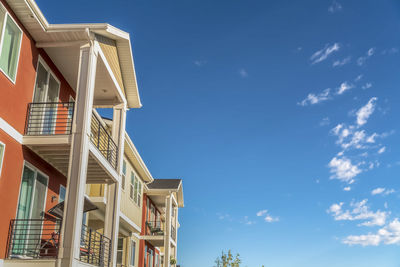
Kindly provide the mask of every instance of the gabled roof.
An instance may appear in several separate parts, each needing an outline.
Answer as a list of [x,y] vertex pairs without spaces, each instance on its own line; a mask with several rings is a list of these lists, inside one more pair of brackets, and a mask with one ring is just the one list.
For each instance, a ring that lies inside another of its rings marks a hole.
[[153,179],[155,180],[151,183],[147,184],[148,188],[151,189],[161,189],[174,190],[178,190],[181,185],[182,181],[181,179]]
[[90,33],[97,34],[111,39],[115,41],[119,57],[123,83],[129,108],[141,108],[141,104],[137,84],[129,33],[123,31],[107,23],[77,24],[50,24],[46,19],[34,0],[6,0],[8,4],[32,37],[38,43],[74,42],[88,41]]

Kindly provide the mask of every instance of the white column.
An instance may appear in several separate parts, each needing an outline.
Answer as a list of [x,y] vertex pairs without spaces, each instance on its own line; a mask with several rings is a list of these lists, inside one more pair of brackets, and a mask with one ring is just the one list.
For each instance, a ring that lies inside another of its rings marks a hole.
[[[105,215],[105,235],[111,239],[112,252],[111,250],[111,266],[116,267],[117,246],[118,239],[119,225],[119,221],[120,199],[121,193],[120,182],[119,182],[108,185],[107,196],[107,201]],[[122,168],[122,164],[124,149],[124,143],[126,116],[126,111],[125,104],[121,104],[121,105],[114,107],[113,115],[112,136],[113,139],[118,146],[117,163],[117,171],[119,175],[119,181],[121,181]]]
[[166,196],[166,219],[165,228],[164,247],[164,267],[170,267],[171,246],[171,216],[172,202],[171,195]]
[[67,187],[62,230],[62,244],[60,252],[61,262],[61,267],[73,267],[77,266],[79,258],[84,200],[89,151],[90,133],[90,126],[92,113],[97,59],[97,55],[94,50],[93,46],[87,45],[82,47],[81,46],[76,100],[75,104],[74,121],[71,148],[69,163]]
[[176,243],[174,257],[176,259],[178,259],[177,257],[177,253],[178,237],[178,207],[176,207],[178,206],[174,207],[175,211],[175,230],[176,234],[175,239],[175,245]]

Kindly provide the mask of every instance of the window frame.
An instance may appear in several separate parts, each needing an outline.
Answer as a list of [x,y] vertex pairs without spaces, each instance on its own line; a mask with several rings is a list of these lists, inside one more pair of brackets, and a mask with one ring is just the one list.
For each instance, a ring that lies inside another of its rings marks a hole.
[[[129,266],[135,267],[134,266],[135,266],[136,256],[136,242],[133,240],[129,240],[131,241],[130,244],[130,253]],[[132,259],[133,261],[133,266],[132,264]],[[134,248],[134,251],[131,250]]]
[[1,156],[0,154],[0,177],[1,179],[2,169],[2,168],[4,164],[4,157],[6,148],[6,144],[0,141],[0,146],[3,146],[3,151]]
[[60,183],[58,198],[58,202],[61,203],[60,194],[61,196],[61,188],[64,188],[65,192],[64,200],[62,201],[65,201],[66,195],[66,186],[65,186],[61,184]]
[[16,20],[15,20],[1,2],[0,5],[0,9],[2,9],[5,13],[3,22],[2,31],[0,37],[0,57],[4,42],[3,41],[6,23],[7,21],[7,17],[8,17],[13,21],[20,32],[21,33],[21,37],[19,43],[18,51],[17,56],[17,60],[15,73],[15,77],[14,81],[1,67],[0,70],[15,86],[18,73],[19,62],[22,44],[23,35],[24,33],[21,28],[18,24]]

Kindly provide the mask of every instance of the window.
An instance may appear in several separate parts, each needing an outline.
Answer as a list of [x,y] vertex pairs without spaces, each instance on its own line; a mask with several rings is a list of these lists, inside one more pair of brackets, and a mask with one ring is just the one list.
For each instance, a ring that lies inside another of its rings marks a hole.
[[122,176],[121,185],[122,189],[125,189],[126,175],[126,162],[127,161],[123,160],[122,172]]
[[59,203],[65,201],[66,192],[66,188],[62,185],[60,185],[59,194]]
[[123,261],[123,252],[124,238],[118,238],[117,251],[117,259],[116,261],[117,265],[122,265]]
[[133,172],[131,172],[131,176],[130,187],[130,198],[133,199],[134,199],[134,187],[135,177]]
[[136,242],[132,241],[131,242],[131,251],[130,262],[130,266],[135,266],[135,258],[136,254],[135,256],[136,250]]
[[138,182],[138,201],[137,203],[140,208],[141,205],[141,198],[142,184],[139,180]]
[[0,177],[1,175],[2,167],[3,163],[5,148],[5,144],[1,142],[0,143]]
[[0,55],[0,69],[11,81],[15,82],[19,57],[20,50],[22,37],[22,31],[8,13],[4,9],[0,7],[1,46]]
[[138,191],[138,180],[135,176],[134,189],[134,202],[137,203],[138,203],[138,193],[137,195]]

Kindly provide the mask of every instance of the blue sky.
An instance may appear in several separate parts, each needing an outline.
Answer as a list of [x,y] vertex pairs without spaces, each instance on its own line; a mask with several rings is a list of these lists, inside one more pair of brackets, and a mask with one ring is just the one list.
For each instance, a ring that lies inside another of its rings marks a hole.
[[400,209],[398,204],[400,195],[400,144],[399,139],[400,89],[400,1],[330,1],[288,1],[219,0],[123,1],[62,1],[36,0],[51,23],[90,22],[108,22],[131,33],[137,74],[143,108],[128,112],[128,131],[155,178],[184,178],[185,208],[180,211],[179,261],[183,267],[211,267],[221,250],[231,249],[241,254],[245,267],[272,266],[326,266],[398,267],[400,263]]

